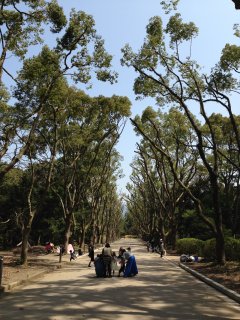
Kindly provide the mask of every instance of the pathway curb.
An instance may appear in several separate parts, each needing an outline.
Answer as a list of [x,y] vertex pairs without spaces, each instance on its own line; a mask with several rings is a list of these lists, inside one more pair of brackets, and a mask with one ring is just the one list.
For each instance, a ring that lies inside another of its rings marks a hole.
[[[64,261],[59,264],[52,266],[49,269],[47,268],[38,272],[36,270],[36,273],[30,276],[26,279],[12,282],[5,285],[1,285],[0,288],[0,294],[5,294],[3,293],[9,292],[15,288],[28,284],[28,283],[37,279],[40,277],[44,276],[46,273],[50,273],[58,269],[64,268],[64,264],[69,262]],[[81,256],[81,257],[89,255],[86,253]],[[97,251],[98,251],[98,249],[94,250]]]
[[194,276],[200,280],[204,282],[215,289],[227,296],[240,304],[240,294],[236,293],[235,291],[231,290],[220,284],[203,275],[187,266],[183,263],[175,261],[173,261],[166,256],[164,256],[164,258],[175,265],[180,267]]
[[23,280],[15,281],[5,285],[0,286],[0,294],[4,294],[3,293],[12,291],[15,288],[28,284],[28,283],[37,279],[43,276],[47,273],[49,273],[61,268],[62,268],[62,265],[55,265],[57,266],[52,266],[51,269],[42,270],[38,272],[36,270],[36,273],[32,275],[28,276],[28,278]]
[[212,280],[208,278],[194,270],[190,268],[184,264],[182,263],[177,264],[183,269],[191,274],[200,280],[206,283],[217,290],[224,294],[235,301],[239,303],[240,303],[240,294],[239,294]]

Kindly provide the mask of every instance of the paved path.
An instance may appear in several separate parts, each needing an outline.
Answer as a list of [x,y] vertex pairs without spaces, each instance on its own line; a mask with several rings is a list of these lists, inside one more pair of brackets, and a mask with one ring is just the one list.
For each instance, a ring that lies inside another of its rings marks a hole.
[[3,296],[0,300],[0,320],[10,320],[68,320],[72,319],[103,320],[150,320],[165,319],[172,320],[179,319],[192,320],[217,319],[240,319],[240,306],[236,303],[219,293],[207,285],[199,281],[167,259],[161,259],[157,253],[147,253],[145,248],[138,239],[122,239],[111,246],[117,251],[120,245],[126,247],[130,245],[138,263],[139,275],[133,278],[96,278],[94,268],[88,268],[87,265],[89,260],[86,256],[74,261],[65,268],[46,275],[37,282],[25,286]]

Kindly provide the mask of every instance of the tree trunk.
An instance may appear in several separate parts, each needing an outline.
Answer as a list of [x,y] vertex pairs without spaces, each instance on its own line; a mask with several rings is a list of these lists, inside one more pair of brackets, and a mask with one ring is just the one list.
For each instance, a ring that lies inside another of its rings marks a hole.
[[177,231],[177,227],[176,223],[172,223],[171,226],[171,228],[169,236],[169,241],[171,246],[174,251],[176,247]]
[[218,230],[217,234],[216,235],[216,253],[217,263],[221,265],[224,265],[226,261],[225,252],[225,243],[223,234],[222,230]]
[[[28,257],[29,241],[29,237],[31,229],[28,222],[28,226],[26,227],[24,226],[22,233],[22,240],[21,255],[20,259],[21,263],[21,265],[27,266],[28,262]],[[31,226],[31,223],[30,224]]]
[[65,253],[66,251],[67,253],[68,243],[69,245],[69,240],[71,236],[72,232],[71,233],[72,223],[72,214],[68,212],[66,215],[65,224],[64,242]]

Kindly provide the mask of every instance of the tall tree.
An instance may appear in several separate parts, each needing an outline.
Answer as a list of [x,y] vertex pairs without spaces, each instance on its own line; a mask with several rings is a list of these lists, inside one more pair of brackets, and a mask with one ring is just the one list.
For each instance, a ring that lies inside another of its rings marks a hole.
[[[63,34],[62,38],[57,39],[56,47],[51,50],[45,45],[38,56],[24,60],[23,67],[19,73],[17,79],[17,83],[14,96],[16,100],[15,106],[10,109],[11,122],[12,124],[9,130],[9,116],[6,116],[7,122],[2,125],[4,135],[2,137],[2,155],[6,160],[11,151],[12,156],[10,160],[5,166],[1,166],[0,179],[23,159],[32,152],[31,148],[35,146],[37,137],[42,127],[47,127],[48,119],[51,115],[54,119],[56,108],[54,107],[54,96],[56,97],[58,89],[62,87],[66,81],[67,77],[71,76],[75,82],[89,83],[94,71],[98,80],[114,82],[116,74],[110,72],[111,62],[111,56],[104,50],[104,41],[97,35],[93,18],[81,11],[79,12],[72,10],[68,23]],[[52,156],[51,165],[56,157],[56,136],[53,135],[50,150]],[[25,227],[29,229],[33,220],[35,210],[32,209],[25,221]],[[26,247],[22,246],[22,263],[27,264]],[[39,153],[41,154],[49,146],[42,144]],[[50,182],[50,178],[53,167],[49,168],[48,185]],[[51,15],[51,19],[57,18],[59,11],[55,14]],[[27,232],[23,243],[26,244],[29,233]],[[34,157],[38,157],[35,152]],[[29,197],[29,207],[31,198]],[[52,5],[56,5],[55,1]]]
[[[221,106],[222,101],[216,97],[213,101],[212,93],[209,93],[209,84],[211,76],[202,75],[196,62],[188,56],[184,58],[184,54],[181,54],[181,47],[184,43],[189,42],[190,46],[189,52],[191,57],[191,45],[192,39],[197,35],[198,30],[194,23],[184,23],[179,14],[176,14],[170,18],[164,30],[162,25],[162,21],[160,17],[153,17],[150,21],[146,29],[147,35],[143,45],[138,53],[134,53],[128,45],[123,48],[123,56],[122,63],[130,67],[133,67],[139,75],[135,81],[134,88],[136,94],[143,97],[148,96],[155,97],[159,104],[167,106],[176,105],[184,112],[196,135],[197,143],[197,149],[203,163],[208,173],[211,187],[214,211],[216,245],[217,259],[219,263],[225,263],[224,239],[222,225],[222,214],[220,202],[219,167],[219,159],[218,146],[215,133],[207,113],[207,107],[213,103],[217,106]],[[196,121],[191,108],[198,106],[201,115],[208,128],[210,135],[210,141],[206,141],[201,127]],[[209,162],[208,151],[211,150],[212,158]],[[164,36],[164,32],[168,36],[169,42]]]
[[[92,17],[83,12],[76,12],[73,10],[71,14],[67,25],[61,39],[57,39],[56,47],[51,50],[45,45],[38,56],[25,60],[23,68],[19,73],[17,80],[17,88],[15,91],[15,97],[18,101],[15,108],[11,108],[10,113],[11,118],[6,116],[7,123],[2,126],[3,130],[2,141],[2,156],[7,156],[16,140],[18,140],[18,145],[11,160],[0,172],[0,178],[18,163],[31,144],[33,135],[37,128],[48,105],[47,103],[53,89],[63,77],[71,76],[75,82],[89,83],[94,71],[98,80],[114,82],[117,75],[110,71],[112,57],[104,50],[104,42],[94,29],[95,23]],[[28,121],[28,130],[24,129],[24,141],[20,136],[23,128]],[[11,126],[8,125],[11,121]]]

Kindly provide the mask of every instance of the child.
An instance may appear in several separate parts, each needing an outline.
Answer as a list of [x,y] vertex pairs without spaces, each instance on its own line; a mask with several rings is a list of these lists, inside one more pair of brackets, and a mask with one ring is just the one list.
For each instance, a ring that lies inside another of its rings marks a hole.
[[73,260],[75,260],[75,255],[73,251],[71,249],[70,252],[70,262]]
[[111,265],[112,274],[114,277],[115,271],[119,271],[119,268],[117,264],[118,260],[115,252],[113,250],[112,254],[112,258]]
[[118,257],[120,266],[119,270],[118,277],[120,277],[121,273],[124,273],[125,267],[125,260],[123,256],[126,251],[124,248],[120,248],[119,251],[119,255]]

